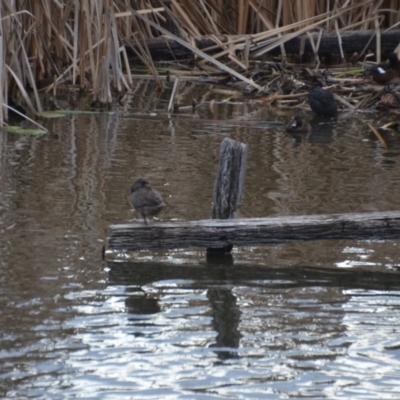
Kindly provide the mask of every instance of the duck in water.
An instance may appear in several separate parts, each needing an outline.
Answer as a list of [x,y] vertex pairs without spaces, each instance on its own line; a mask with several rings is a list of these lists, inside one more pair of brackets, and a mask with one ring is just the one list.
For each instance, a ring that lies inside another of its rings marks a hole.
[[20,114],[26,115],[26,112],[24,108],[14,102],[11,96],[12,95],[8,95],[8,106],[12,108],[8,108],[8,117],[11,119],[23,119],[23,116]]
[[308,101],[311,108],[313,112],[319,115],[327,117],[337,117],[337,106],[333,94],[329,91],[319,86],[314,86],[310,91],[308,97]]
[[286,127],[286,132],[291,133],[307,133],[311,132],[311,128],[310,124],[303,120],[301,116],[300,115],[296,115],[290,122]]
[[157,215],[166,204],[163,201],[161,194],[156,190],[152,188],[147,180],[143,178],[140,178],[135,181],[131,187],[131,193],[129,199],[130,204],[135,210],[141,214],[143,218],[146,225],[147,224],[146,216],[152,216]]

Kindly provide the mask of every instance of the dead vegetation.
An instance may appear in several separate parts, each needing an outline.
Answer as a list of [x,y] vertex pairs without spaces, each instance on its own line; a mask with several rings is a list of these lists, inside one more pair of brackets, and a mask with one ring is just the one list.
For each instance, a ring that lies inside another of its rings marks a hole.
[[[368,110],[373,103],[397,110],[397,94],[385,93],[363,76],[363,66],[354,63],[365,59],[369,46],[355,55],[352,66],[344,65],[322,69],[319,57],[321,38],[324,32],[335,32],[339,45],[341,62],[346,59],[341,43],[341,35],[346,31],[374,30],[370,40],[374,45],[373,59],[379,63],[382,52],[380,34],[386,29],[396,28],[400,20],[397,0],[311,0],[307,1],[287,0],[195,0],[191,1],[175,0],[48,0],[30,2],[3,0],[0,4],[0,103],[0,124],[11,105],[7,97],[20,93],[19,101],[34,115],[43,111],[39,95],[40,90],[51,94],[55,97],[60,90],[77,91],[91,94],[97,103],[110,103],[117,93],[131,93],[134,77],[127,50],[134,51],[153,79],[159,82],[167,76],[154,61],[147,45],[148,40],[161,36],[179,43],[193,54],[190,67],[178,61],[167,66],[170,76],[179,75],[181,81],[194,78],[211,84],[227,86],[236,91],[238,96],[251,95],[268,104],[278,104],[283,107],[297,105],[306,92],[310,80],[321,79],[335,94],[343,109],[356,110]],[[301,34],[311,38],[314,58],[308,68],[291,62],[291,55],[286,53],[284,45]],[[209,54],[213,49],[198,49],[195,40],[205,35],[215,42],[214,53]],[[269,60],[265,58],[271,51],[279,48],[281,55],[278,59]]]

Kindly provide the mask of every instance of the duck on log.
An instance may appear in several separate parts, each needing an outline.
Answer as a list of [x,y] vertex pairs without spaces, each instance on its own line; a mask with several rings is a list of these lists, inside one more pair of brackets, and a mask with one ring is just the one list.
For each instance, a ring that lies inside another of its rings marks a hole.
[[286,216],[267,218],[255,218],[237,219],[237,209],[241,201],[246,173],[247,155],[248,150],[247,145],[235,141],[226,137],[222,142],[220,148],[220,159],[214,187],[213,204],[211,215],[211,219],[206,220],[175,223],[129,224],[110,225],[107,250],[114,250],[172,249],[194,247],[205,247],[208,254],[229,254],[233,246],[251,246],[326,239],[379,240],[400,238],[400,211],[297,216]]

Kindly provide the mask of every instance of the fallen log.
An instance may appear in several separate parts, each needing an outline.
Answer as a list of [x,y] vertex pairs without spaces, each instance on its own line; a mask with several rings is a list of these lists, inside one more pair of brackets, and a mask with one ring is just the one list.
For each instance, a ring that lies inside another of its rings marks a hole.
[[289,216],[266,218],[205,220],[177,223],[155,223],[150,225],[138,224],[125,224],[111,225],[109,229],[108,250],[122,250],[169,249],[195,247],[220,248],[233,245],[240,246],[252,246],[314,240],[331,239],[372,240],[395,239],[400,237],[400,211],[380,212],[345,214],[311,215],[301,216]]
[[[190,50],[173,40],[165,37],[159,37],[145,41],[154,61],[165,61],[177,59],[184,59],[194,56]],[[375,36],[377,31],[373,30],[367,30],[363,31],[348,31],[340,32],[341,43],[344,53],[350,56],[354,53],[360,53],[366,49],[375,52],[377,42]],[[291,54],[314,54],[312,43],[317,43],[319,38],[319,32],[314,32],[309,35],[300,35],[292,39],[287,41],[284,45],[286,53]],[[328,32],[322,34],[318,53],[321,55],[341,55],[337,32]],[[388,53],[392,52],[400,41],[400,30],[393,30],[386,32],[381,32],[380,46],[383,53]],[[223,50],[211,37],[201,36],[195,40],[196,47],[201,50],[210,55],[217,53]],[[125,46],[128,54],[132,59],[139,61],[139,59],[131,48],[138,49],[137,43],[133,40],[128,42]],[[269,55],[281,55],[281,51],[278,45],[277,47],[268,52]],[[263,48],[260,44],[255,44],[250,51],[256,52]],[[227,42],[228,37],[222,36],[217,38],[221,42]],[[251,45],[251,35],[242,35],[243,41],[245,43],[246,37],[250,38]],[[241,39],[241,36],[229,36],[229,40],[234,39]]]

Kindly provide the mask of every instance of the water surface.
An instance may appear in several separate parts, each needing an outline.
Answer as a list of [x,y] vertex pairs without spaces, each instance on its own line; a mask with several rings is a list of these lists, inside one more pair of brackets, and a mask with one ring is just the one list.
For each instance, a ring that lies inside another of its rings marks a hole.
[[385,150],[367,128],[368,120],[377,125],[390,122],[392,117],[363,114],[341,115],[337,122],[312,120],[311,112],[305,115],[315,128],[310,136],[287,135],[282,128],[291,116],[290,111],[269,109],[257,102],[232,102],[204,87],[183,86],[180,103],[190,106],[194,95],[200,103],[194,114],[189,106],[175,115],[166,115],[170,89],[160,93],[143,81],[126,104],[116,105],[111,114],[80,114],[41,122],[49,129],[49,134],[37,137],[0,133],[0,299],[2,306],[0,333],[0,396],[8,398],[162,399],[266,398],[391,399],[400,397],[397,380],[400,373],[399,290],[399,241],[321,241],[249,248],[235,248],[231,260],[209,260],[202,249],[141,252],[118,255],[118,262],[100,259],[109,224],[141,220],[128,206],[127,198],[132,180],[144,175],[163,195],[169,207],[158,216],[161,221],[182,221],[208,218],[221,141],[226,136],[249,144],[247,177],[240,216],[249,217],[398,210],[400,194],[400,140],[397,131],[383,133],[389,149]]

